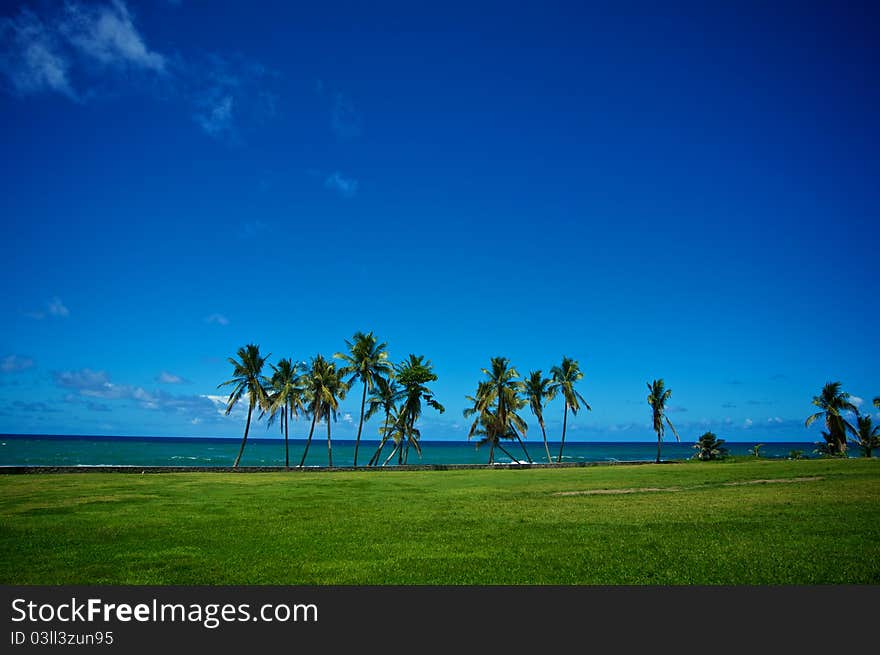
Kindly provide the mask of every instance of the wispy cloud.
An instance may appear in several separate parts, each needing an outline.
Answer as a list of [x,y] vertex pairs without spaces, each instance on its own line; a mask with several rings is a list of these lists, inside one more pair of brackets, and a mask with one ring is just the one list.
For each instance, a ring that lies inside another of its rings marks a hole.
[[864,400],[863,398],[856,396],[851,395],[849,398],[849,401],[858,408],[863,404]]
[[180,74],[185,90],[196,109],[193,115],[194,122],[208,135],[231,144],[238,144],[243,140],[242,129],[263,123],[277,114],[277,95],[266,88],[269,81],[277,77],[277,73],[254,60],[242,56],[224,57],[214,54],[194,57],[182,64]]
[[230,133],[233,126],[233,114],[234,100],[232,96],[224,95],[217,97],[210,92],[200,102],[203,106],[203,110],[194,114],[194,121],[209,135],[215,137]]
[[27,95],[46,91],[60,93],[71,98],[77,97],[70,82],[70,63],[63,50],[57,31],[45,25],[39,17],[26,8],[22,8],[17,16],[10,18],[0,18],[0,72],[9,81],[12,91],[19,95]]
[[[123,0],[92,2],[69,0],[64,3],[40,3],[37,9],[21,8],[16,16],[0,18],[0,78],[7,79],[6,90],[19,97],[42,93],[56,93],[83,104],[112,86],[113,92],[151,89],[157,98],[181,100],[189,115],[205,134],[228,143],[241,143],[244,130],[276,115],[279,96],[266,87],[279,74],[256,61],[240,55],[225,57],[213,53],[165,54],[151,47],[137,25],[135,16]],[[340,126],[349,124],[343,109]]]
[[733,403],[728,402],[721,405],[722,408],[735,408],[738,406],[737,405]]
[[0,370],[4,373],[11,373],[23,371],[33,367],[34,365],[34,360],[30,358],[14,354],[10,354],[0,359]]
[[218,313],[214,313],[204,318],[205,322],[212,324],[216,324],[224,326],[228,325],[230,321],[227,317],[223,315]]
[[686,407],[675,405],[668,407],[667,411],[671,413],[685,413],[689,411]]
[[767,400],[746,400],[746,404],[754,406],[761,406],[774,405],[773,401]]
[[52,316],[62,318],[68,317],[70,313],[69,309],[64,304],[60,298],[54,297],[45,303],[44,308],[36,311],[26,312],[25,315],[36,320],[42,320],[48,316]]
[[131,14],[125,3],[120,0],[112,0],[109,4],[87,5],[67,2],[64,18],[59,24],[59,31],[75,49],[87,57],[107,66],[119,68],[137,68],[161,72],[165,71],[166,59],[163,55],[149,49],[133,23]]
[[41,401],[22,401],[18,400],[11,403],[11,406],[14,412],[37,413],[41,414],[46,413],[56,413],[62,411],[59,409]]
[[[103,3],[90,4],[71,1],[62,5],[46,5],[42,17],[24,6],[15,17],[0,19],[0,72],[8,79],[12,92],[21,96],[39,93],[59,93],[73,100],[82,100],[89,86],[108,71],[144,71],[162,74],[166,68],[166,57],[150,49],[135,26],[133,17],[126,4],[119,0]],[[78,89],[74,87],[73,76],[79,80]]]
[[362,119],[361,115],[355,108],[350,100],[343,94],[338,92],[333,95],[333,103],[331,109],[331,129],[339,138],[350,139],[360,136],[362,132]]
[[156,381],[163,384],[184,384],[188,381],[182,377],[166,371],[162,371],[156,378]]
[[357,193],[359,184],[357,179],[345,177],[340,172],[334,172],[325,179],[324,186],[327,189],[335,192],[346,198],[353,198]]

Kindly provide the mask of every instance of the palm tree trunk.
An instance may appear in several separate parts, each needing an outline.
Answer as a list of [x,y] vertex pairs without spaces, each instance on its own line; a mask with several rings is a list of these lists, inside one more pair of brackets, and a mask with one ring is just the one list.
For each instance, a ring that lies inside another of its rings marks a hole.
[[527,458],[529,463],[533,463],[533,462],[523,442],[518,433],[514,430],[514,434],[515,433],[520,444]]
[[331,419],[330,410],[328,409],[326,418],[327,422],[327,429],[328,451],[328,464],[331,469],[333,467],[332,460],[331,430]]
[[513,462],[513,463],[517,463],[517,460],[498,442],[497,447],[509,457]]
[[377,464],[384,446],[387,441],[387,430],[388,426],[389,414],[386,412],[384,427],[380,441],[379,446],[371,459],[368,466],[373,466]]
[[401,443],[397,443],[391,453],[382,465],[383,467],[387,465],[388,463],[398,451],[400,449]]
[[253,403],[250,403],[248,413],[245,432],[244,433],[243,440],[238,455],[234,461],[233,468],[237,468],[243,453],[248,436],[249,428],[250,423],[253,409]]
[[495,442],[493,439],[490,443],[490,447],[488,464],[490,465],[494,463],[494,452]]
[[314,430],[317,417],[317,411],[313,414],[313,418],[309,434],[305,448],[299,467],[302,468],[306,459],[307,454],[312,438]]
[[357,462],[358,452],[364,418],[365,401],[366,397],[367,389],[367,385],[364,381],[364,387],[363,391],[360,418],[354,454],[354,466],[357,467]]
[[661,437],[659,431],[658,433],[658,441],[657,452],[656,463],[660,464],[661,450]]
[[548,460],[548,463],[552,463],[552,457],[550,453],[544,424],[543,419],[539,421],[542,430],[543,440],[544,440],[545,448]]
[[557,459],[557,463],[561,463],[561,460],[563,452],[567,422],[567,418],[568,402],[565,403],[564,418],[563,429],[562,434],[559,454]]
[[287,407],[285,407],[282,414],[282,418],[284,422],[285,436],[285,468],[289,470],[289,417],[287,411]]

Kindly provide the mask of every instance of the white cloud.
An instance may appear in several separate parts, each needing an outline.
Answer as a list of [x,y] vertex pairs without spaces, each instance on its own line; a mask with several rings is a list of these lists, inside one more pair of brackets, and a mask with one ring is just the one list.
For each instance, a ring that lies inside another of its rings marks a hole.
[[156,381],[165,384],[181,384],[185,382],[184,378],[166,371],[162,371],[156,378]]
[[0,73],[4,74],[10,81],[14,90],[19,94],[24,95],[46,91],[58,92],[71,98],[76,98],[69,77],[70,64],[63,52],[58,38],[51,28],[47,27],[39,17],[24,7],[17,17],[0,19],[0,65]]
[[353,423],[353,418],[351,414],[349,413],[345,413],[342,420],[346,423]]
[[773,424],[773,423],[778,424],[784,423],[782,418],[777,416],[778,417],[772,417],[767,419],[767,422]]
[[746,420],[745,418],[744,426],[742,427],[749,428],[753,425],[753,423],[752,419],[748,418]]
[[34,362],[31,358],[19,356],[20,355],[11,354],[0,359],[0,371],[7,373],[16,372],[28,369],[34,366]]
[[218,313],[215,313],[210,315],[205,318],[205,322],[224,326],[229,324],[229,319],[223,315]]
[[165,57],[158,53],[150,50],[133,24],[131,15],[125,3],[120,0],[113,0],[107,5],[88,6],[72,3],[66,4],[66,14],[58,29],[76,49],[84,55],[105,65],[117,67],[133,67],[161,72],[165,71]]
[[858,408],[859,407],[863,404],[864,400],[863,398],[856,396],[852,396],[852,394],[849,398],[849,401]]
[[67,317],[70,313],[68,309],[58,297],[53,297],[47,304],[48,313],[53,316]]
[[334,172],[325,179],[324,186],[326,189],[334,191],[346,198],[350,198],[357,194],[358,187],[358,181],[353,178],[347,178],[343,176],[338,172]]
[[55,297],[46,302],[44,310],[26,312],[25,315],[36,320],[42,320],[48,315],[58,317],[68,317],[70,313],[69,309],[64,305],[60,298]]
[[206,99],[202,102],[205,106],[203,110],[194,115],[195,122],[210,136],[218,136],[224,133],[228,133],[232,130],[233,122],[233,113],[234,101],[233,97],[228,95],[218,98]]
[[90,4],[72,1],[63,6],[48,4],[41,17],[26,8],[22,8],[17,16],[0,20],[0,72],[8,78],[15,93],[22,95],[44,92],[56,92],[78,101],[82,95],[74,87],[72,76],[75,71],[81,83],[102,73],[102,69],[132,69],[164,73],[167,59],[157,52],[150,50],[135,26],[127,5],[120,0],[112,0],[106,3]]

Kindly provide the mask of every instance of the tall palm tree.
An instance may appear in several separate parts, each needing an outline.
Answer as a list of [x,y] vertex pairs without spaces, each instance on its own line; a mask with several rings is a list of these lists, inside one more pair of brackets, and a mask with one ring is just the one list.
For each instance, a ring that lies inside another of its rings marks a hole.
[[369,406],[365,417],[367,421],[378,412],[383,410],[385,415],[384,424],[380,431],[380,442],[368,465],[372,466],[377,464],[389,436],[389,424],[392,413],[396,415],[397,403],[402,399],[403,394],[393,377],[393,370],[392,375],[387,378],[377,378],[375,387],[369,397]]
[[312,415],[311,427],[304,452],[299,466],[303,467],[313,434],[316,422],[326,418],[327,424],[328,456],[328,465],[332,467],[331,419],[335,421],[339,400],[343,399],[348,387],[339,375],[334,363],[329,362],[321,355],[317,355],[312,361],[310,369],[304,380],[304,390],[308,413]]
[[552,463],[552,457],[549,450],[549,445],[547,439],[543,415],[544,403],[553,399],[554,395],[549,388],[552,380],[542,376],[542,370],[531,371],[524,384],[525,394],[532,412],[536,417],[542,432],[548,463]]
[[880,448],[880,426],[873,426],[871,416],[857,416],[857,425],[856,436],[858,443],[863,455],[868,458],[872,457],[874,449]]
[[276,366],[272,364],[273,374],[269,381],[269,390],[268,407],[266,411],[269,415],[267,426],[271,426],[276,415],[280,415],[280,428],[284,438],[285,460],[285,467],[289,469],[289,419],[291,415],[297,417],[300,411],[304,411],[302,381],[298,373],[298,363],[293,362],[289,359],[281,359]]
[[873,403],[874,407],[880,409],[880,396],[878,396],[873,399]]
[[[526,401],[519,396],[524,390],[524,384],[519,378],[518,371],[509,365],[509,359],[502,357],[493,357],[490,363],[490,367],[481,369],[488,379],[478,384],[477,394],[473,399],[475,406],[464,411],[465,417],[476,415],[467,438],[470,439],[482,424],[488,431],[487,439],[494,445],[498,438],[517,438],[530,464],[532,460],[520,436],[526,434],[527,424],[516,412],[526,406]],[[494,454],[494,449],[490,447],[490,464]]]
[[590,412],[591,408],[585,400],[574,388],[574,384],[585,376],[580,369],[577,361],[564,356],[561,364],[551,368],[552,383],[549,389],[554,395],[561,393],[565,401],[564,419],[560,449],[557,462],[561,462],[564,446],[567,423],[567,415],[570,408],[575,416],[582,404]]
[[405,449],[400,447],[398,454],[398,463],[407,463],[409,448],[413,438],[417,435],[415,424],[421,415],[423,402],[442,414],[446,409],[435,398],[432,391],[425,384],[438,380],[437,376],[433,371],[431,361],[421,356],[410,354],[407,360],[395,366],[396,378],[402,389],[402,399],[397,422],[401,422],[400,429],[404,430],[406,445]]
[[218,388],[229,385],[235,385],[227,400],[226,415],[229,415],[233,408],[246,392],[248,396],[248,411],[246,425],[243,438],[239,452],[233,464],[233,469],[238,467],[247,441],[253,410],[258,404],[262,409],[268,405],[268,398],[265,388],[267,382],[262,375],[262,369],[268,356],[260,356],[259,345],[249,344],[237,350],[238,360],[231,357],[227,359],[234,367],[232,378],[218,385]]
[[838,453],[842,454],[846,453],[846,433],[848,429],[853,435],[858,431],[844,417],[842,412],[851,412],[858,415],[857,407],[849,401],[850,395],[842,391],[840,382],[829,382],[824,385],[821,394],[812,398],[812,404],[821,410],[808,417],[805,422],[805,426],[809,427],[812,423],[821,418],[825,419],[826,428],[830,437],[829,442]]
[[664,381],[662,378],[646,384],[650,393],[647,397],[648,404],[652,407],[653,423],[653,428],[658,437],[658,445],[656,462],[660,464],[661,448],[661,444],[665,429],[664,422],[669,426],[676,438],[676,440],[680,442],[679,436],[675,428],[669,419],[665,414],[667,402],[671,396],[671,389],[666,389]]
[[349,349],[349,353],[337,353],[333,356],[346,362],[339,372],[342,377],[350,376],[346,383],[350,387],[357,379],[363,383],[363,389],[359,423],[354,454],[354,467],[357,463],[359,446],[365,414],[367,392],[372,390],[376,384],[377,380],[390,376],[393,371],[392,365],[388,362],[388,356],[386,351],[387,343],[378,343],[372,332],[365,334],[361,332],[356,332],[351,342],[345,341]]

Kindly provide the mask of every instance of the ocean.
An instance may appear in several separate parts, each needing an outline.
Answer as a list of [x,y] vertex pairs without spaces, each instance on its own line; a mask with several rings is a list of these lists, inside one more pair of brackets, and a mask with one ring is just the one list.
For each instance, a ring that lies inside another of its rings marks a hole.
[[[242,440],[235,438],[206,438],[32,435],[2,435],[0,439],[0,466],[84,466],[107,465],[160,466],[232,466]],[[656,456],[657,442],[570,442],[566,441],[562,462],[608,462],[653,461]],[[487,464],[489,447],[477,448],[474,442],[448,441],[424,441],[421,457],[411,448],[408,464],[448,465],[453,464]],[[240,465],[245,466],[284,466],[284,441],[279,439],[249,438]],[[815,444],[810,442],[763,443],[761,457],[788,458],[792,450],[800,450],[804,457],[814,457]],[[334,440],[332,444],[333,464],[337,466],[351,466],[353,462],[354,440]],[[662,444],[662,460],[688,459],[695,453],[692,443],[677,443],[673,441]],[[327,439],[313,438],[305,466],[326,466],[328,462]],[[359,465],[366,465],[378,445],[378,441],[362,439],[358,456]],[[303,438],[289,441],[290,466],[298,466],[306,443]],[[534,462],[547,462],[543,441],[527,441],[526,447]],[[731,455],[747,455],[754,442],[726,442]],[[526,456],[515,442],[504,447],[519,461],[527,461]],[[496,463],[510,463],[512,459],[496,448]],[[559,451],[559,444],[551,442],[550,449],[554,462]],[[382,460],[391,454],[392,447],[386,446]],[[397,462],[396,455],[389,466]],[[856,448],[851,456],[859,455]]]

